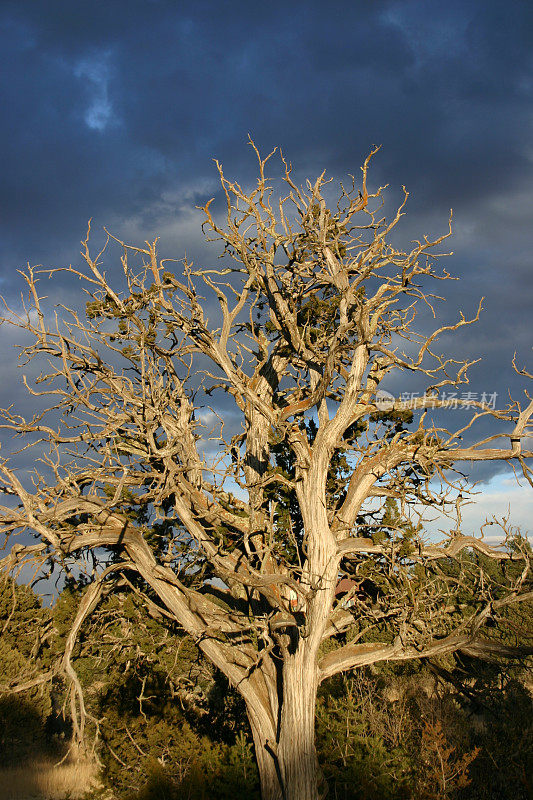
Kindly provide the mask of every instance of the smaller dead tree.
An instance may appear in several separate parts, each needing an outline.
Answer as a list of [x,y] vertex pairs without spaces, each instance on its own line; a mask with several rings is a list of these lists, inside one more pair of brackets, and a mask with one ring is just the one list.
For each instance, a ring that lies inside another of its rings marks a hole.
[[[381,218],[382,190],[368,192],[366,159],[360,185],[341,186],[336,206],[325,202],[330,189],[324,174],[302,188],[294,182],[289,164],[282,158],[284,193],[277,199],[264,173],[268,160],[258,154],[258,183],[250,192],[218,171],[227,208],[223,220],[206,204],[204,230],[224,246],[220,268],[200,269],[184,260],[178,269],[158,259],[155,242],[138,249],[108,236],[121,247],[122,284],[103,271],[107,248],[93,256],[87,235],[81,251],[86,267],[44,271],[30,268],[23,275],[29,289],[29,305],[6,313],[3,323],[19,326],[32,341],[22,348],[22,364],[39,363],[39,376],[26,387],[47,408],[29,420],[5,408],[2,427],[21,439],[20,451],[39,455],[32,482],[25,481],[7,457],[0,462],[6,504],[0,508],[1,531],[9,538],[27,536],[5,552],[4,567],[15,571],[31,561],[37,571],[90,563],[92,571],[59,668],[70,678],[78,737],[84,736],[84,701],[71,657],[77,634],[102,597],[127,578],[163,613],[176,620],[243,696],[253,736],[264,800],[315,800],[324,792],[314,742],[316,691],[324,679],[372,662],[427,658],[448,652],[518,654],[520,649],[492,641],[484,629],[508,607],[531,599],[529,552],[524,542],[503,528],[507,546],[494,548],[461,527],[461,504],[468,499],[468,485],[457,470],[464,461],[513,461],[531,484],[530,452],[522,448],[533,409],[533,400],[497,409],[483,401],[465,400],[471,419],[452,430],[440,422],[446,402],[442,390],[467,386],[470,363],[438,353],[438,338],[476,322],[480,312],[425,334],[414,327],[419,306],[433,308],[432,281],[447,281],[449,273],[438,270],[439,248],[452,231],[434,240],[423,238],[406,252],[390,244],[389,236],[402,217],[407,195],[391,222]],[[60,280],[64,274],[78,279],[89,296],[85,312],[61,306],[54,317],[38,293],[44,276]],[[410,404],[382,393],[383,383],[397,371],[425,380],[425,392]],[[439,543],[425,536],[420,510],[437,507],[450,522]],[[510,565],[500,573],[485,573],[478,555]],[[476,425],[491,420],[494,434],[476,440]],[[460,604],[464,587],[470,587],[468,604]]]

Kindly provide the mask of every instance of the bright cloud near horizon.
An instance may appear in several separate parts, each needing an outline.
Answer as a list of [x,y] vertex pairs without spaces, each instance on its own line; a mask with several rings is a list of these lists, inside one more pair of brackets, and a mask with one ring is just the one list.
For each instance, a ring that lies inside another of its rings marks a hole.
[[[5,67],[0,78],[4,119],[0,132],[4,164],[1,179],[0,285],[8,303],[17,303],[23,286],[16,271],[27,263],[58,266],[76,262],[89,217],[96,232],[104,225],[133,244],[159,236],[163,255],[213,264],[219,252],[202,238],[197,207],[219,191],[213,157],[221,161],[227,174],[246,185],[254,179],[255,163],[246,141],[250,133],[263,153],[279,145],[292,163],[298,182],[325,170],[337,181],[355,173],[374,143],[383,145],[371,164],[371,184],[389,184],[390,214],[404,184],[411,194],[399,235],[405,241],[446,231],[451,207],[454,213],[453,255],[444,264],[460,281],[446,284],[445,318],[454,322],[459,311],[471,316],[484,295],[482,318],[458,343],[443,341],[459,355],[484,359],[472,370],[469,390],[519,398],[524,384],[510,366],[516,350],[518,363],[532,368],[533,232],[533,5],[525,0],[424,0],[362,0],[271,2],[267,13],[258,2],[201,0],[190,5],[164,0],[109,0],[105,4],[59,0],[4,0],[0,9],[0,34]],[[511,514],[510,522],[528,529],[531,511],[530,487],[517,488],[508,467],[499,463],[474,472],[482,494],[464,515],[472,529],[479,528],[486,514]],[[16,402],[24,390],[16,382],[14,336],[2,327],[0,407]],[[386,388],[396,394],[411,388],[400,384]]]

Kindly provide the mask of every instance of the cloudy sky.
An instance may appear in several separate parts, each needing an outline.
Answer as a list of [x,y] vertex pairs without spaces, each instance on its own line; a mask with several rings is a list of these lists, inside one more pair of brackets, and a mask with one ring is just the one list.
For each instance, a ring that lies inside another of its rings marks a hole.
[[[509,386],[517,397],[520,389],[509,364],[516,349],[520,362],[532,365],[531,338],[533,223],[533,6],[529,0],[296,0],[292,2],[141,0],[74,2],[70,0],[3,0],[0,11],[3,107],[1,193],[0,290],[11,303],[22,288],[15,271],[26,263],[58,266],[79,261],[79,244],[89,219],[136,244],[159,234],[164,255],[189,256],[206,265],[216,254],[203,243],[196,206],[218,192],[213,157],[223,162],[226,172],[244,182],[253,178],[254,162],[246,140],[249,132],[263,152],[281,144],[301,180],[324,170],[338,179],[356,171],[373,144],[383,145],[371,168],[373,184],[389,183],[392,202],[404,183],[412,194],[403,229],[406,238],[445,231],[450,207],[454,209],[454,256],[447,265],[462,281],[450,286],[449,317],[459,308],[470,314],[485,295],[482,323],[469,333],[463,352],[485,359],[472,375],[472,391],[497,393],[503,403]],[[527,525],[530,502],[526,489],[509,489],[508,476],[497,469],[484,488],[491,510],[512,501],[515,522]],[[14,356],[3,328],[1,406],[16,398]]]

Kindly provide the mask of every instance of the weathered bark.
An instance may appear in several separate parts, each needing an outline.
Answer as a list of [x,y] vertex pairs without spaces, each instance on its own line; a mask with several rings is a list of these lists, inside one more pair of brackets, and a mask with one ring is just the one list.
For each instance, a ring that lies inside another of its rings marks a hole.
[[[256,704],[247,704],[248,716],[252,730],[261,785],[261,800],[317,800],[324,795],[321,791],[322,776],[317,757],[315,743],[315,712],[318,672],[305,644],[297,645],[294,637],[285,654],[281,679],[279,683],[279,712],[275,729],[271,726],[272,715],[268,715],[257,708]],[[287,652],[296,644],[294,653]],[[289,634],[283,634],[283,638],[289,640]]]
[[267,722],[265,726],[265,720],[254,708],[247,704],[247,713],[253,736],[256,759],[259,774],[262,800],[285,800],[283,779],[278,760],[277,753],[276,732]]
[[278,755],[285,783],[285,800],[319,800],[322,778],[315,747],[315,713],[317,684],[317,670],[314,659],[310,659],[306,647],[300,647],[294,656],[289,655],[286,661],[283,674],[283,701],[279,741]]

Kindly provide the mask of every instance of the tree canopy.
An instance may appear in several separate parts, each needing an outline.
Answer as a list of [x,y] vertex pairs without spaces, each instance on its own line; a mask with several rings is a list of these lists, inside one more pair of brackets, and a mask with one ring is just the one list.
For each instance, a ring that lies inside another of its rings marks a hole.
[[[85,267],[24,271],[30,299],[22,312],[8,311],[2,323],[19,326],[32,341],[22,347],[22,363],[36,362],[26,388],[47,407],[27,420],[11,407],[2,411],[3,425],[39,456],[32,483],[25,482],[7,457],[0,462],[4,493],[12,500],[0,508],[1,529],[7,537],[21,536],[2,563],[14,571],[30,560],[38,570],[88,565],[88,585],[66,641],[60,668],[72,682],[78,707],[76,731],[83,736],[85,704],[71,656],[80,629],[101,600],[125,580],[150,609],[177,622],[242,695],[252,731],[264,800],[318,798],[321,782],[314,744],[316,691],[324,679],[370,663],[427,658],[445,653],[519,655],[520,647],[492,640],[486,629],[510,607],[531,598],[528,545],[502,522],[503,547],[493,547],[462,528],[461,506],[468,497],[468,484],[458,466],[467,461],[514,461],[531,484],[530,452],[522,447],[533,410],[533,400],[514,400],[500,410],[465,393],[459,404],[471,413],[454,428],[442,417],[449,405],[443,392],[468,385],[469,362],[439,352],[438,338],[471,325],[482,310],[428,332],[415,326],[420,307],[433,309],[438,300],[430,285],[452,277],[437,266],[451,229],[437,239],[422,238],[405,251],[390,242],[404,211],[407,194],[391,221],[381,216],[383,188],[370,192],[366,176],[374,150],[363,165],[360,183],[341,184],[335,203],[328,202],[332,189],[324,174],[301,188],[293,181],[291,165],[281,156],[282,195],[277,196],[265,172],[274,154],[262,159],[252,142],[258,161],[258,181],[250,191],[228,178],[217,163],[226,209],[214,212],[211,200],[204,208],[204,233],[223,245],[219,268],[200,268],[184,259],[177,267],[157,255],[157,241],[135,248],[108,234],[105,248],[93,255],[88,234],[81,246]],[[54,316],[39,293],[42,276],[78,278],[88,298],[85,312],[60,305]],[[425,382],[425,392],[408,403],[383,391],[395,371]],[[422,510],[437,507],[450,524],[438,543],[425,534]],[[121,249],[122,279],[104,266],[114,244]],[[491,421],[494,434],[475,436],[479,425]],[[481,559],[507,564],[502,570],[486,570]],[[37,541],[27,545],[28,530]]]

